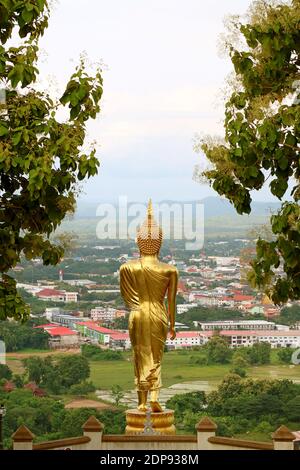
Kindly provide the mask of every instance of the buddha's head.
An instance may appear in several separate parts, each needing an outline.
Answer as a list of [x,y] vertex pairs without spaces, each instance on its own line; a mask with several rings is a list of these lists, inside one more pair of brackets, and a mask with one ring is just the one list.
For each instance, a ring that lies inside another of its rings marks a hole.
[[137,242],[141,255],[157,255],[160,250],[162,242],[162,230],[156,222],[153,215],[153,211],[151,199],[150,198],[148,205],[147,213],[147,217],[137,232]]

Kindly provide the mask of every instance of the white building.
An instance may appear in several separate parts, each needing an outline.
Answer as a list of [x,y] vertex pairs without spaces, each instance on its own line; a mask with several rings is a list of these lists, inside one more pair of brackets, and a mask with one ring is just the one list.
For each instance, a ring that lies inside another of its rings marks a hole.
[[52,317],[51,320],[52,322],[65,327],[73,329],[76,329],[76,325],[78,322],[82,322],[86,320],[87,320],[88,322],[89,318],[81,317],[76,317],[78,316],[71,315],[64,313],[52,313]]
[[114,308],[110,307],[97,307],[93,309],[91,309],[91,318],[93,321],[97,321],[110,322],[114,321],[116,317],[116,312],[118,311]]
[[214,306],[218,306],[219,301],[216,297],[197,292],[191,292],[189,295],[189,302],[196,302],[198,306],[199,305],[211,307]]
[[64,284],[65,283],[71,286],[80,286],[82,287],[96,285],[96,282],[88,279],[74,279],[70,280],[64,280]]
[[216,295],[219,296],[225,295],[228,291],[229,290],[225,287],[219,286],[215,288],[211,291]]
[[53,315],[58,315],[62,312],[61,311],[60,307],[53,307],[51,308],[46,308],[44,314],[48,321],[51,322],[53,319]]
[[185,313],[189,310],[198,306],[197,305],[196,303],[188,303],[186,304],[177,304],[177,314],[179,315]]
[[78,293],[76,292],[69,292],[65,291],[64,293],[65,297],[65,302],[77,302],[78,300]]
[[[247,347],[252,346],[256,343],[264,342],[270,344],[272,348],[284,347],[295,348],[300,348],[300,330],[281,331],[275,330],[266,331],[228,330],[220,331],[220,335],[228,338],[229,343],[232,348],[241,347]],[[204,345],[214,334],[214,331],[203,331],[199,333],[202,339]]]
[[217,266],[230,266],[235,265],[233,266],[238,266],[240,262],[239,258],[235,257],[228,257],[212,256],[208,256],[208,259],[213,261],[216,262]]
[[110,336],[110,347],[113,349],[130,349],[131,347],[131,342],[130,340],[128,331],[124,332],[113,332]]
[[176,333],[176,337],[173,341],[169,338],[167,338],[166,345],[168,348],[173,349],[178,349],[191,347],[196,346],[200,346],[209,340],[206,339],[206,338],[201,335],[199,331],[189,331],[183,332],[181,331]]
[[277,329],[275,323],[264,320],[224,320],[222,321],[193,321],[194,325],[200,327],[204,331],[217,330],[215,329],[222,330],[241,330],[239,329],[248,330],[273,330]]

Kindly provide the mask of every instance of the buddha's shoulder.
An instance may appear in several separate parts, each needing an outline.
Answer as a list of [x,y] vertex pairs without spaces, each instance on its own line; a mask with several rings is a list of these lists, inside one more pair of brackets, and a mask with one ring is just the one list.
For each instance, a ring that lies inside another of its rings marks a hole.
[[120,271],[123,271],[130,270],[134,269],[140,265],[139,261],[137,260],[130,260],[120,266]]
[[176,267],[173,265],[161,262],[160,261],[159,265],[161,268],[168,272],[172,273],[176,273],[178,272]]

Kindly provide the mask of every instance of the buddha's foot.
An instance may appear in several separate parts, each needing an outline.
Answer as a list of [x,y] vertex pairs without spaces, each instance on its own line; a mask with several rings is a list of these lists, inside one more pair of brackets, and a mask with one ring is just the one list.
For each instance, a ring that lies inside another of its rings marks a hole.
[[138,406],[138,410],[142,412],[147,412],[147,408],[146,404],[141,404]]
[[163,410],[159,402],[157,401],[150,401],[150,404],[152,412],[162,412]]

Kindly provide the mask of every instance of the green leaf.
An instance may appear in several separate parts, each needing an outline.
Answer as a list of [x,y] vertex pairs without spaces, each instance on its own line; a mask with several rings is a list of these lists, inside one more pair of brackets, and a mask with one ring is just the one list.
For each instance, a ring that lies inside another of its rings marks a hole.
[[32,21],[33,17],[33,12],[32,10],[33,6],[30,11],[26,8],[22,10],[22,17],[25,23],[30,23]]
[[32,11],[34,7],[35,6],[31,3],[27,3],[26,5],[26,9],[29,11]]
[[293,134],[289,133],[288,133],[286,137],[285,142],[286,144],[292,146],[296,146],[297,144],[297,140],[295,136]]
[[9,132],[9,130],[6,123],[2,122],[0,124],[0,135],[1,137],[7,135]]
[[243,155],[242,149],[240,148],[236,148],[234,152],[235,156],[238,156],[239,157]]
[[258,175],[258,171],[256,167],[252,166],[250,168],[249,166],[248,172],[249,170],[249,175],[253,177],[257,177]]
[[16,64],[14,68],[9,72],[8,77],[8,78],[11,82],[12,87],[14,88],[19,84],[17,83],[22,82],[23,76],[24,66],[21,64]]
[[21,131],[14,133],[14,134],[12,138],[13,145],[16,146],[19,144],[22,136],[22,132]]
[[278,162],[280,169],[284,170],[287,169],[288,165],[289,165],[289,161],[287,157],[284,154],[279,160]]

